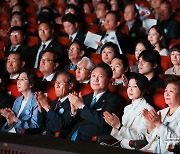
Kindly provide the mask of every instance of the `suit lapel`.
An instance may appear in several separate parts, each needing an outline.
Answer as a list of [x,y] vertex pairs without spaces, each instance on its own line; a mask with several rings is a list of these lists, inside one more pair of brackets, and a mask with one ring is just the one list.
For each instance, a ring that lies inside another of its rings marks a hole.
[[17,99],[16,104],[15,103],[12,110],[13,110],[17,115],[20,109],[21,105],[21,104],[23,97],[24,96],[21,96]]
[[30,114],[30,111],[32,107],[32,103],[31,103],[34,95],[35,94],[31,93],[25,106],[23,110],[19,116],[20,117],[22,118],[23,117],[26,115]]

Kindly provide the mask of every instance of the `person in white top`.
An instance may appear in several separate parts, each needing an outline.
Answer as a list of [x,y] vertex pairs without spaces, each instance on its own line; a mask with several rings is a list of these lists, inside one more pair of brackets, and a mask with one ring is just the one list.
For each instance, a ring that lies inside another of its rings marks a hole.
[[145,133],[147,128],[147,124],[143,116],[142,115],[142,111],[145,109],[149,110],[153,109],[153,107],[147,103],[144,97],[147,89],[148,87],[148,80],[144,75],[137,73],[132,73],[130,76],[128,84],[127,92],[128,96],[132,101],[132,103],[128,105],[124,108],[124,113],[122,117],[122,122],[120,122],[120,120],[114,113],[110,114],[107,110],[103,113],[105,121],[113,128],[110,134],[120,142],[120,146],[124,148],[132,149],[129,145],[129,141],[132,140],[144,139],[145,137]]
[[35,128],[39,127],[37,121],[38,108],[37,103],[35,98],[34,93],[40,87],[39,85],[39,81],[37,76],[34,71],[28,70],[23,70],[20,74],[17,81],[17,88],[20,93],[22,93],[22,95],[18,97],[15,101],[13,106],[12,109],[8,108],[2,109],[0,110],[0,114],[5,117],[7,121],[3,126],[1,130],[1,131],[6,132],[16,133],[20,133],[22,129]]
[[179,142],[180,134],[180,78],[177,76],[172,76],[167,78],[166,79],[166,86],[164,94],[164,98],[166,103],[168,107],[157,112],[154,110],[149,111],[145,110],[143,111],[143,115],[148,124],[148,127],[146,131],[146,138],[148,142],[148,144],[141,150],[143,150],[155,153],[170,153],[167,148],[170,146],[175,147],[173,146]]
[[173,65],[174,66],[165,71],[165,74],[174,75],[180,75],[180,44],[173,46],[170,50],[170,54],[171,62]]
[[165,39],[165,35],[163,29],[163,28],[158,25],[156,25],[152,26],[149,30],[148,35],[148,39],[152,46],[154,46],[154,50],[157,50],[161,56],[169,56],[169,51],[167,49],[167,45]]

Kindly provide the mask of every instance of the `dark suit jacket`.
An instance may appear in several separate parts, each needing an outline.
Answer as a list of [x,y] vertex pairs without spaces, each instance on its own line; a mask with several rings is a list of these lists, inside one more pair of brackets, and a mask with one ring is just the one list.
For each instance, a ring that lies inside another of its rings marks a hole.
[[107,124],[103,118],[103,113],[104,111],[108,111],[111,113],[115,113],[117,116],[122,117],[123,111],[122,103],[119,97],[118,97],[113,93],[111,93],[108,89],[100,98],[95,104],[92,108],[90,108],[91,100],[92,102],[93,93],[87,95],[83,97],[84,103],[85,103],[85,107],[76,114],[75,120],[77,121],[75,126],[74,126],[72,131],[69,136],[69,138],[70,140],[72,135],[77,129],[78,131],[78,135],[76,140],[78,141],[82,141],[91,142],[91,140],[92,136],[101,135],[110,134],[112,128]]
[[[77,33],[76,37],[74,38],[73,42],[76,41],[81,42],[83,45],[85,38],[85,36],[83,32],[79,30]],[[65,34],[64,37],[67,37],[69,40],[69,35],[67,34]]]
[[[11,108],[13,106],[13,102],[14,100],[8,95],[6,95],[8,94],[3,91],[0,91],[0,109],[9,108]],[[0,130],[1,128],[6,121],[6,120],[1,114],[0,117]]]
[[[57,101],[57,100],[54,101],[50,103],[51,109],[50,108],[49,112],[45,112],[45,111],[41,113],[39,111],[38,116],[39,121],[38,122],[40,126],[41,127],[45,129],[43,130],[46,130],[48,136],[52,136],[53,137],[55,133],[61,131],[61,134],[63,134],[63,130],[64,130],[64,132],[68,131],[68,124],[69,124],[71,120],[70,111],[70,103],[68,99],[68,97],[62,104],[62,105],[55,110],[54,111]],[[65,134],[67,133],[64,133]]]
[[[49,51],[47,50],[57,53],[59,59],[60,65],[59,69],[60,68],[64,65],[64,61],[65,63],[67,59],[67,54],[66,54],[67,52],[65,51],[65,47],[56,41],[54,40],[52,40],[46,48],[45,51]],[[39,49],[41,45],[41,41],[39,44],[32,47],[31,48],[29,54],[29,61],[31,68],[34,68],[34,66],[37,54]],[[40,56],[39,58],[41,58]]]

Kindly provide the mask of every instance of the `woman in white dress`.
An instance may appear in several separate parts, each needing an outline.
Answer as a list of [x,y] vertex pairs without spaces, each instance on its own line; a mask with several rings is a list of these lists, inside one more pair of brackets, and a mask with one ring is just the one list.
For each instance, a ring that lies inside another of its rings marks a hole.
[[148,124],[148,127],[146,132],[146,136],[148,143],[142,150],[144,150],[155,153],[169,153],[167,149],[169,145],[174,146],[178,141],[179,143],[180,135],[180,77],[176,76],[173,76],[166,79],[166,86],[164,94],[164,98],[166,103],[168,107],[157,112],[154,110],[149,111],[145,110],[143,111],[143,115]]
[[129,141],[132,140],[144,139],[145,137],[145,133],[147,126],[147,124],[141,112],[145,109],[149,110],[153,109],[146,101],[144,97],[147,89],[148,87],[148,80],[144,75],[137,73],[132,73],[130,76],[128,84],[127,93],[130,100],[131,98],[132,102],[132,103],[128,105],[124,108],[124,114],[122,117],[122,122],[120,122],[120,120],[114,113],[110,114],[110,113],[106,111],[103,113],[105,121],[113,128],[111,134],[113,137],[120,141],[120,146],[124,148],[132,149],[129,145]]

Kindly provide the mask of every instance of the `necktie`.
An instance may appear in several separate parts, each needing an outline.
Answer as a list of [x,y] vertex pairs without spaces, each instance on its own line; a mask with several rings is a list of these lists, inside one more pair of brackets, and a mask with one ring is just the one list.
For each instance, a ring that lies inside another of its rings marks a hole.
[[39,66],[41,58],[46,46],[47,45],[43,44],[42,48],[39,54],[38,61],[38,66]]
[[70,70],[71,70],[75,71],[77,67],[77,65],[73,65],[71,62],[70,66]]
[[77,130],[72,134],[71,139],[71,141],[75,141],[77,137],[78,133],[78,130]]
[[98,27],[98,32],[101,32],[101,28],[102,22],[99,22]]
[[62,101],[58,100],[55,106],[54,110],[55,110],[61,106],[61,102]]
[[70,42],[71,45],[73,41],[73,37],[71,35],[69,38]]
[[96,97],[95,95],[92,99],[92,101],[90,105],[90,108],[92,108],[96,102]]
[[45,79],[44,77],[43,81],[47,81],[46,77]]
[[9,51],[14,52],[16,47],[15,46],[11,46],[11,50]]

